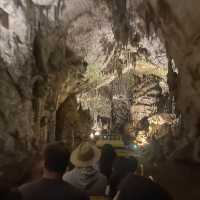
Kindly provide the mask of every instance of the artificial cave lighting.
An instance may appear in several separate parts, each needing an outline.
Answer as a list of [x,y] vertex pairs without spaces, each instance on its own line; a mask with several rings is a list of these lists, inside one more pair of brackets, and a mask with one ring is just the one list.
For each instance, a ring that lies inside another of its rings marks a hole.
[[90,135],[90,139],[92,139],[92,141],[95,137],[95,136],[92,132]]
[[94,135],[96,136],[100,136],[101,132],[100,134],[100,131],[96,131]]

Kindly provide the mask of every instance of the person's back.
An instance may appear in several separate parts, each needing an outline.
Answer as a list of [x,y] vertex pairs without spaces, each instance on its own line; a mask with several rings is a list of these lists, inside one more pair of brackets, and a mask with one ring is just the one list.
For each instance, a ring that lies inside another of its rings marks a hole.
[[90,199],[87,196],[87,195],[75,188],[71,185],[62,181],[62,176],[67,166],[69,158],[69,152],[67,152],[65,148],[60,144],[52,144],[47,146],[44,152],[44,163],[45,161],[44,172],[43,176],[40,180],[25,184],[18,188],[23,197],[23,200],[64,200],[68,199],[73,200],[86,200]]
[[107,183],[107,180],[105,176],[104,176],[95,169],[93,168],[87,167],[89,168],[76,168],[69,172],[68,172],[63,176],[63,180],[82,190],[82,191],[86,191],[89,195],[104,195]]
[[88,193],[90,195],[104,195],[107,183],[107,178],[96,169],[95,169],[94,165],[96,164],[100,157],[100,151],[93,145],[87,142],[80,144],[78,148],[72,152],[71,157],[71,161],[72,163],[75,167],[72,171],[64,173],[63,180],[84,191]]
[[99,162],[99,166],[100,172],[106,176],[108,179],[112,173],[112,166],[114,161],[116,157],[116,153],[113,147],[109,144],[105,144],[102,148],[101,152],[101,156]]
[[135,172],[137,168],[137,161],[134,157],[126,158],[122,157],[118,157],[115,161],[113,165],[113,172],[109,180],[109,184],[110,188],[109,195],[110,197],[114,197],[117,192],[120,185],[120,184],[127,175],[132,172]]
[[22,200],[22,196],[20,192],[18,190],[14,189],[13,189],[8,185],[0,183],[0,200]]
[[57,180],[53,179],[41,178],[43,179],[27,184],[24,185],[19,188],[21,192],[23,195],[23,199],[26,200],[68,200],[66,199],[73,200],[86,200],[88,199],[85,194],[81,192],[77,189],[71,185],[61,180]]
[[136,175],[132,173],[128,175],[121,185],[117,196],[115,199],[116,200],[170,200],[174,199],[169,195],[169,193],[163,189],[160,185],[147,178],[140,176]]

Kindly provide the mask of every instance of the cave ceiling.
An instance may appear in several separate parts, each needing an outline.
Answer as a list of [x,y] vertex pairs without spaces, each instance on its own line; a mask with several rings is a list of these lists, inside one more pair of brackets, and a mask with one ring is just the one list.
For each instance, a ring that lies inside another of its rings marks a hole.
[[[3,26],[0,44],[3,50],[0,54],[4,54],[5,59],[9,62],[14,62],[13,53],[16,48],[22,49],[24,55],[25,57],[30,50],[27,44],[32,42],[33,36],[38,27],[42,28],[45,26],[53,26],[57,29],[61,36],[65,38],[66,45],[74,51],[78,55],[84,58],[87,63],[97,65],[103,68],[107,66],[114,53],[115,49],[125,47],[136,53],[140,47],[140,53],[148,57],[151,62],[157,65],[167,66],[166,54],[163,41],[160,40],[153,32],[149,35],[145,34],[145,21],[136,14],[136,9],[140,2],[139,0],[135,1],[128,0],[125,2],[126,8],[124,6],[123,0],[121,4],[114,1],[84,0],[31,0],[27,1],[19,0],[14,0],[10,1],[2,0],[0,3],[0,8],[2,9],[5,20],[1,23],[5,25],[6,16],[8,19],[8,27]],[[18,46],[16,47],[16,42],[13,40],[18,40]],[[116,6],[110,6],[110,2],[113,2],[111,3]]]

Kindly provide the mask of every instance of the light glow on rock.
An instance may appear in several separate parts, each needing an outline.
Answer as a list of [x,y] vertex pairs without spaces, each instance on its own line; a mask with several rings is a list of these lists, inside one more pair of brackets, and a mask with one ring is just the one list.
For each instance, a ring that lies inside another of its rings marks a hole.
[[100,135],[100,131],[96,131],[95,134],[95,136],[99,136]]
[[90,135],[90,139],[92,139],[92,141],[95,137],[95,136],[92,132]]

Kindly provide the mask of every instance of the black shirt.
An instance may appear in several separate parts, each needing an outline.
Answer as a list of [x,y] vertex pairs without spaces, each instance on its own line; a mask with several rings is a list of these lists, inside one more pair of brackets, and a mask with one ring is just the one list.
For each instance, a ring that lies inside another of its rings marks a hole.
[[120,186],[120,193],[118,199],[119,200],[144,200],[173,200],[173,199],[169,193],[163,188],[158,184],[149,179],[142,176],[135,175],[132,173],[130,173],[122,182]]
[[22,195],[24,200],[89,200],[89,197],[84,193],[75,188],[71,185],[61,180],[49,179],[43,178],[41,180],[26,184],[20,187],[19,189]]

